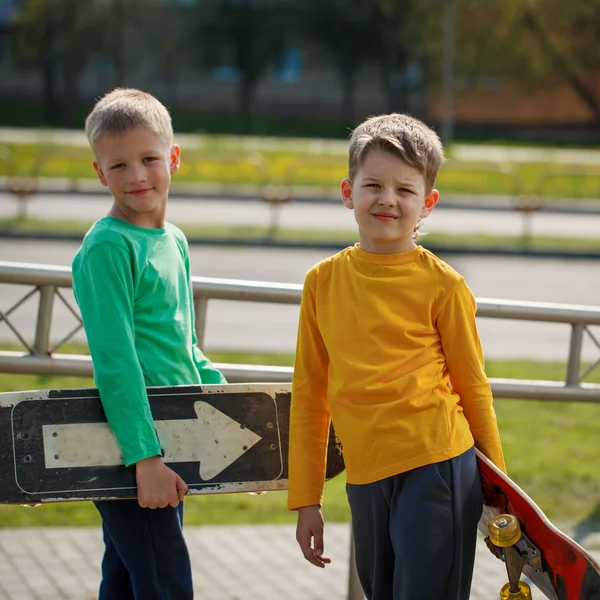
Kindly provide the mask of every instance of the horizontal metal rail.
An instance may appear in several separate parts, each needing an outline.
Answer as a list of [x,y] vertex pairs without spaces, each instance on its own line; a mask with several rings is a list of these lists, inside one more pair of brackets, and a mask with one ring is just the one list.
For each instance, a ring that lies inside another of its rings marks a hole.
[[[494,398],[514,398],[539,400],[600,402],[600,385],[583,383],[576,386],[567,386],[561,381],[521,380],[498,378],[489,378]],[[67,375],[83,377],[91,377],[93,373],[92,361],[89,355],[58,354],[51,357],[34,355],[18,352],[0,351],[0,372],[18,373],[22,374]],[[286,383],[292,381],[293,367],[288,367],[222,363],[213,363],[219,369],[230,383],[258,382],[263,383]]]
[[[600,308],[593,306],[477,298],[478,317],[593,325],[600,325]],[[299,304],[303,285],[200,277],[192,277],[195,298],[206,297],[211,299],[290,304]],[[72,287],[71,269],[67,267],[0,261],[0,283],[29,285],[40,287],[46,285],[68,288]]]
[[[478,298],[478,318],[489,318],[564,323],[571,326],[572,332],[565,381],[540,381],[490,378],[492,389],[496,398],[513,398],[572,401],[600,402],[600,385],[583,383],[580,371],[582,342],[586,331],[598,346],[598,342],[587,327],[600,325],[600,307],[528,302]],[[91,376],[93,372],[90,356],[58,353],[48,347],[53,295],[60,294],[59,289],[72,287],[71,270],[67,267],[0,261],[0,284],[30,285],[39,290],[40,298],[35,343],[25,352],[0,351],[0,372],[31,374]],[[207,305],[209,300],[225,300],[287,304],[300,304],[302,285],[196,277],[193,278],[197,336],[201,346],[204,338]],[[258,365],[216,364],[230,382],[288,382],[292,379],[293,368]],[[0,322],[6,317],[0,308]]]

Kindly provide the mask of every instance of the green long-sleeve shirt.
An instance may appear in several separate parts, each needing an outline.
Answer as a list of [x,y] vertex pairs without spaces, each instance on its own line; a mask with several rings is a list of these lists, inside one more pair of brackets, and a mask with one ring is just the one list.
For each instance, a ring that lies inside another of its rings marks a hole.
[[146,392],[146,386],[225,383],[225,378],[198,349],[194,326],[194,309],[187,241],[183,233],[168,222],[163,229],[146,229],[112,217],[107,217],[98,221],[87,234],[73,262],[73,288],[81,313],[94,367],[94,376],[108,421],[117,439],[127,466],[161,453]]

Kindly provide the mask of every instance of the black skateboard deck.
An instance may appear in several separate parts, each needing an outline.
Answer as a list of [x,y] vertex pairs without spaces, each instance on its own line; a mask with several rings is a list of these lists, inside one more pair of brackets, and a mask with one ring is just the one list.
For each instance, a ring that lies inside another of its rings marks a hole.
[[[163,460],[187,482],[190,494],[205,494],[272,491],[287,489],[290,400],[290,385],[274,384],[229,384],[223,385],[157,387],[147,389],[156,428],[164,454]],[[136,497],[135,468],[124,466],[116,440],[108,426],[97,389],[66,389],[0,393],[0,503],[28,504],[78,500],[123,499]],[[330,479],[344,470],[342,450],[332,427],[329,439],[326,479]]]

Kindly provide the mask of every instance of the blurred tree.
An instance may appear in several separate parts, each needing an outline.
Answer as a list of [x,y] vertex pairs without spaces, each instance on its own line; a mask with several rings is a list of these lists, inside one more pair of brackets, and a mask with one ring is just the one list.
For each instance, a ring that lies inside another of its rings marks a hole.
[[475,80],[490,77],[504,77],[509,78],[533,89],[543,86],[554,86],[558,83],[569,85],[595,116],[596,120],[600,120],[600,99],[596,92],[598,71],[600,67],[600,52],[597,41],[600,34],[600,0],[586,0],[582,2],[566,2],[559,0],[505,0],[500,3],[489,0],[459,0],[457,56],[459,74]]
[[379,33],[375,37],[375,58],[381,71],[386,100],[386,111],[407,111],[417,114],[424,109],[411,101],[415,91],[422,90],[424,82],[427,78],[431,58],[439,62],[440,44],[431,44],[431,37],[439,32],[441,20],[440,0],[372,0],[374,7],[374,30]]
[[354,124],[356,77],[362,66],[376,55],[381,47],[379,26],[381,25],[381,18],[375,2],[364,0],[299,0],[300,22],[305,40],[310,43],[312,41],[330,57],[341,80],[342,88],[341,113],[343,121],[348,124]]
[[596,120],[600,121],[600,102],[595,92],[597,81],[590,81],[589,72],[593,70],[597,72],[600,67],[600,52],[598,48],[598,39],[600,32],[600,0],[587,0],[583,2],[560,2],[556,0],[527,0],[522,3],[523,19],[527,31],[537,43],[546,60],[550,78],[554,80],[556,75],[569,85],[594,114]]
[[239,109],[244,131],[250,132],[252,127],[252,105],[253,95],[257,84],[267,68],[274,63],[281,54],[285,45],[286,32],[285,28],[292,0],[197,0],[197,50],[203,65],[212,69],[230,68],[230,76],[239,81]]
[[22,64],[39,71],[43,81],[43,97],[45,120],[51,124],[60,124],[75,106],[79,96],[79,79],[90,58],[101,46],[106,27],[104,6],[105,2],[90,0],[83,2],[79,0],[23,0],[19,8],[16,19],[15,59]]

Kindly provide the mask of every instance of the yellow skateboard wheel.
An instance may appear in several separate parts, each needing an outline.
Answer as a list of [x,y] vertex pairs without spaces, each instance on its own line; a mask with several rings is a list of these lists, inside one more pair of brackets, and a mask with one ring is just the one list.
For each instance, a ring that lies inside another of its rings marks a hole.
[[508,583],[504,585],[500,592],[500,600],[532,600],[531,590],[528,584],[522,581],[519,581],[519,592],[510,592],[510,584]]
[[521,537],[521,532],[519,522],[513,515],[507,514],[502,514],[491,519],[488,523],[488,528],[490,536],[490,540],[496,547],[508,547],[514,545]]

